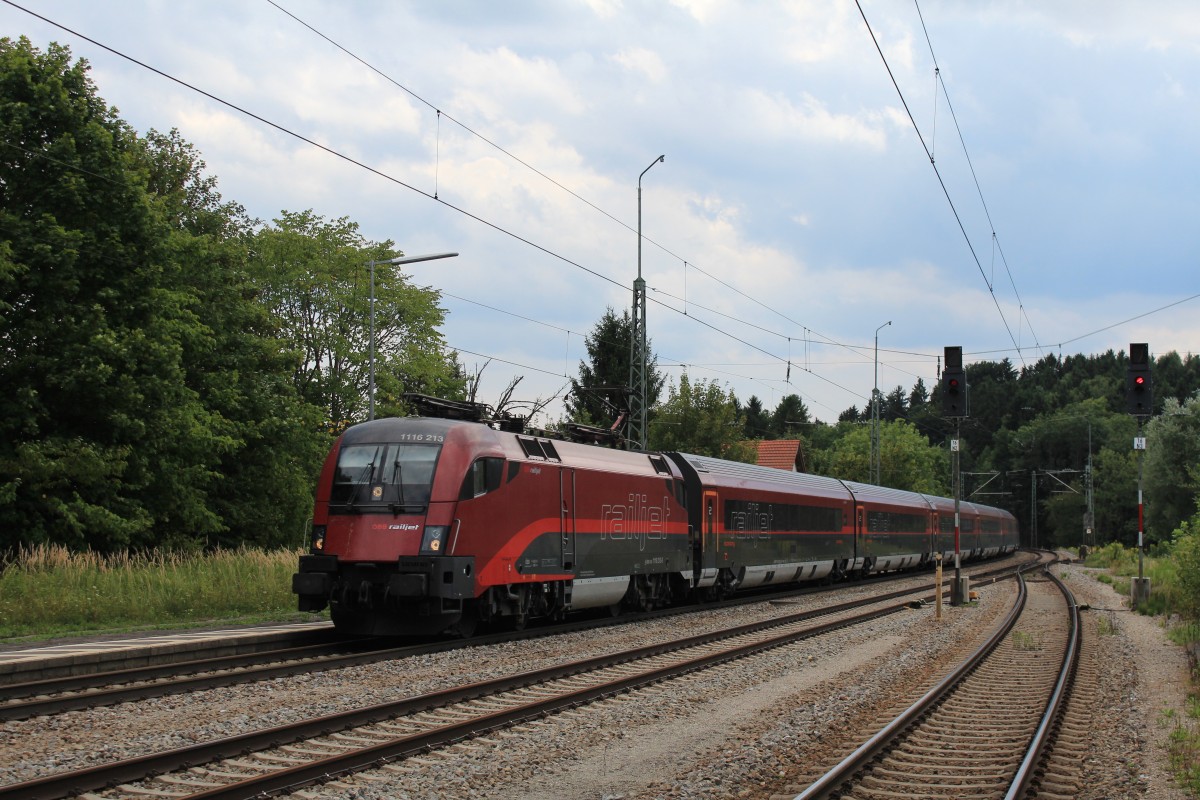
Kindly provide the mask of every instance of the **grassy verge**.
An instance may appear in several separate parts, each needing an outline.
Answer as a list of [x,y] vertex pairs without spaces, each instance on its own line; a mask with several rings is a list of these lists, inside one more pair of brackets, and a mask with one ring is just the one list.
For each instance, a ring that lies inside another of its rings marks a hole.
[[291,576],[297,566],[298,552],[246,549],[200,554],[148,553],[105,556],[90,552],[72,553],[58,546],[24,549],[3,565],[0,575],[0,639],[59,636],[101,631],[184,627],[220,622],[247,622],[297,618],[295,596],[290,592]]
[[1200,722],[1200,704],[1194,695],[1189,700],[1187,709],[1182,715],[1174,709],[1164,709],[1160,715],[1160,725],[1172,728],[1169,737],[1168,752],[1172,771],[1181,787],[1193,796],[1200,796],[1200,731],[1197,726]]
[[[1151,616],[1169,616],[1182,613],[1190,607],[1179,580],[1176,561],[1169,557],[1143,557],[1142,574],[1150,579],[1151,591],[1148,603],[1139,606],[1138,612]],[[1125,548],[1115,542],[1089,554],[1085,562],[1086,566],[1108,569],[1110,574],[1097,576],[1100,581],[1107,583],[1124,596],[1129,596],[1131,579],[1139,574],[1137,548]]]
[[[1189,587],[1177,551],[1162,557],[1145,557],[1142,566],[1143,574],[1150,579],[1151,590],[1149,602],[1137,608],[1140,613],[1164,617],[1168,622],[1167,633],[1170,640],[1186,648],[1200,641],[1200,622],[1189,619],[1196,607],[1195,598],[1188,597]],[[1160,713],[1159,725],[1170,728],[1169,755],[1171,768],[1179,785],[1192,796],[1200,797],[1200,688],[1197,684],[1197,675],[1193,673],[1191,692],[1185,709],[1164,708]],[[1138,574],[1137,549],[1127,549],[1118,544],[1111,544],[1089,555],[1085,565],[1110,570],[1095,577],[1102,582],[1108,583],[1125,596],[1130,594],[1130,579]]]

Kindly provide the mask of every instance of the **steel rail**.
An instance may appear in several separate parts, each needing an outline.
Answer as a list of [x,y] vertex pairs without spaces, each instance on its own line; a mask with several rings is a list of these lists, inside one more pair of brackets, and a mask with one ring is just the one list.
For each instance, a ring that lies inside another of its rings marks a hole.
[[1035,768],[1049,751],[1053,736],[1062,717],[1069,692],[1073,684],[1080,655],[1082,635],[1078,606],[1073,594],[1059,578],[1047,569],[1046,573],[1062,592],[1068,603],[1070,624],[1067,646],[1059,676],[1040,723],[1028,747],[1027,752],[1005,796],[1005,800],[1017,800],[1028,792],[1035,779]]
[[332,648],[350,649],[361,648],[366,640],[342,640],[283,647],[266,650],[142,665],[16,682],[0,685],[0,695],[10,699],[16,699],[59,692],[78,691],[125,683],[154,680],[198,672],[236,669],[255,666],[268,659],[280,660],[309,659],[327,655]]
[[[920,594],[925,586],[789,615],[714,632],[551,667],[494,680],[452,688],[422,696],[366,707],[266,730],[251,732],[220,740],[91,767],[74,772],[56,774],[0,788],[0,800],[31,800],[35,798],[59,798],[140,780],[150,776],[255,751],[436,708],[526,686],[758,632],[905,596]],[[910,607],[910,602],[901,602],[852,617],[807,628],[764,643],[757,643],[698,660],[685,672],[819,634],[896,613]],[[661,680],[673,673],[661,670],[645,682]],[[574,700],[574,706],[589,701],[586,692]],[[376,748],[369,748],[374,754],[371,764],[384,756]],[[320,761],[322,773],[330,771],[328,759]],[[539,712],[550,713],[559,706]],[[353,752],[344,758],[354,760]],[[342,773],[359,767],[349,766]],[[406,752],[405,745],[396,752]],[[269,790],[260,787],[255,793]],[[468,734],[459,731],[458,738]]]
[[[167,670],[196,661],[227,658],[250,658],[268,651],[326,645],[350,638],[336,633],[331,625],[316,628],[305,625],[292,630],[276,631],[250,638],[218,636],[224,631],[211,631],[212,638],[205,638],[205,632],[179,633],[177,639],[168,634],[150,634],[144,639],[106,640],[100,635],[90,642],[86,639],[67,651],[53,649],[41,653],[36,646],[27,651],[22,648],[11,648],[0,654],[0,695],[19,696],[21,686],[49,681],[61,681],[67,685],[73,678],[85,681],[97,674],[135,669],[159,667]],[[22,660],[11,661],[2,656],[25,656]],[[86,649],[94,644],[96,649]]]
[[[643,615],[632,615],[612,620],[578,621],[525,632],[492,634],[465,640],[448,640],[383,648],[371,643],[330,643],[145,666],[18,683],[0,686],[0,705],[0,721],[16,720],[240,684],[317,671],[350,667],[462,648],[564,633],[599,626],[607,626],[680,613],[679,607]],[[768,601],[797,596],[795,591],[735,599],[732,604]],[[918,592],[923,589],[896,590],[874,598],[871,603]],[[973,578],[982,579],[1011,572],[1013,566],[981,572]],[[319,651],[331,649],[352,651],[322,655]],[[932,591],[935,587],[930,583],[923,590]],[[698,607],[685,607],[690,612]]]
[[838,789],[878,755],[889,747],[912,725],[925,715],[982,662],[1002,642],[1015,625],[1025,605],[1027,593],[1024,577],[1018,572],[1019,586],[1018,598],[1009,613],[994,633],[950,674],[823,776],[798,795],[793,800],[825,800],[833,796]]

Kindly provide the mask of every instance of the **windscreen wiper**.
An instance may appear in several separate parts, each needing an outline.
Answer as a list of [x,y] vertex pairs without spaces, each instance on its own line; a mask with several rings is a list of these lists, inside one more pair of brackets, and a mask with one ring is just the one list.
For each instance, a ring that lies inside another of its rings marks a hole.
[[354,489],[346,503],[346,507],[351,508],[356,507],[359,496],[363,486],[369,485],[374,475],[375,467],[375,457],[379,456],[377,450],[374,458],[365,466],[359,476],[359,478],[354,484]]
[[398,498],[398,502],[390,503],[388,507],[390,512],[394,514],[405,513],[418,513],[426,510],[428,504],[420,503],[412,503],[406,502],[404,492],[403,473],[403,466],[398,457],[394,462],[394,468],[393,479],[397,488]]

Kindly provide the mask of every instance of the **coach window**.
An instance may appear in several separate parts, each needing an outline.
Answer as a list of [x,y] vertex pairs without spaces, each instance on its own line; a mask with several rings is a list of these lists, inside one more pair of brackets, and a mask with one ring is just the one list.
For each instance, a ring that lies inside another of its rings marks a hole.
[[499,488],[503,472],[504,459],[500,458],[486,457],[475,461],[465,476],[459,499],[464,500],[480,496]]

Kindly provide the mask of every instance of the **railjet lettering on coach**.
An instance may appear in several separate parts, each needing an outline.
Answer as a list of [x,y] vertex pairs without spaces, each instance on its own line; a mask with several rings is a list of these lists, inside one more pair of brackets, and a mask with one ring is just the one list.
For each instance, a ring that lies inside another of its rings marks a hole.
[[764,538],[769,531],[773,529],[772,513],[769,506],[761,509],[758,503],[746,503],[744,511],[735,511],[730,514],[729,530],[742,534],[758,534],[760,538]]
[[666,539],[665,527],[670,515],[668,497],[664,496],[660,505],[650,505],[645,494],[629,493],[627,504],[603,504],[601,508],[601,540],[610,539],[615,540],[636,539],[639,544],[639,550],[644,550],[648,539]]

